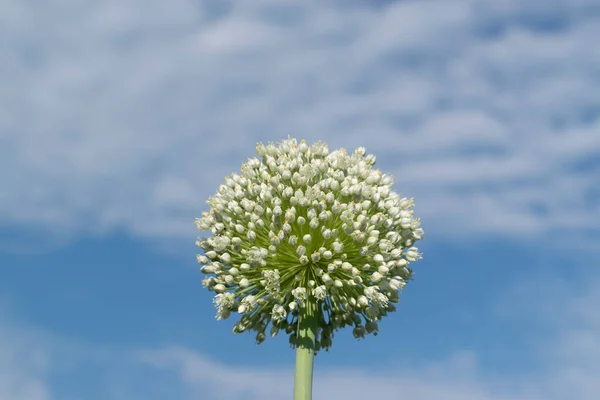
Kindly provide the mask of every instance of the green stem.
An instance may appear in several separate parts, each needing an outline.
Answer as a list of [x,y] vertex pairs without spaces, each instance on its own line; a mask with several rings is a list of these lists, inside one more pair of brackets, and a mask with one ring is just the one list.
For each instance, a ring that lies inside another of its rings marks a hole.
[[299,317],[296,350],[296,359],[294,385],[294,400],[312,400],[312,390],[313,370],[315,347],[315,342],[317,323],[316,313],[317,305],[317,300],[312,298],[305,299],[305,306],[301,309]]

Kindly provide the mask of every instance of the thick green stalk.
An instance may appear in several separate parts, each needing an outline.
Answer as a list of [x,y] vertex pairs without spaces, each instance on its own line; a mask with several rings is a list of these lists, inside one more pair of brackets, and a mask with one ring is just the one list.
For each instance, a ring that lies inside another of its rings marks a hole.
[[317,308],[317,300],[313,298],[305,299],[305,305],[300,311],[297,341],[294,386],[294,400],[312,400],[312,392],[313,370],[316,332],[317,324],[316,312]]

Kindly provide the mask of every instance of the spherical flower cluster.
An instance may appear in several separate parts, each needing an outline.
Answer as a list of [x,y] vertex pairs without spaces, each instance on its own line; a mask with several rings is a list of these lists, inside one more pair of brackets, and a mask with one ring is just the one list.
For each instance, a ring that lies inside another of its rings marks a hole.
[[334,331],[352,325],[354,337],[361,338],[370,333],[377,334],[379,320],[389,312],[395,311],[400,291],[413,274],[409,264],[422,257],[414,245],[423,235],[419,219],[413,216],[413,200],[401,197],[391,189],[393,178],[374,169],[375,157],[359,147],[350,155],[343,148],[329,153],[327,145],[320,142],[311,145],[289,138],[276,145],[259,143],[255,149],[260,158],[249,159],[241,168],[241,174],[231,174],[208,201],[211,210],[195,220],[198,230],[211,232],[210,237],[198,239],[197,244],[204,252],[196,257],[203,273],[209,275],[203,282],[203,286],[216,293],[214,300],[218,319],[227,319],[233,311],[242,316],[234,325],[234,332],[255,331],[257,343],[264,341],[269,323],[272,337],[282,330],[288,334],[292,347],[296,345],[299,313],[308,301],[317,303],[317,327],[316,350],[331,347]]

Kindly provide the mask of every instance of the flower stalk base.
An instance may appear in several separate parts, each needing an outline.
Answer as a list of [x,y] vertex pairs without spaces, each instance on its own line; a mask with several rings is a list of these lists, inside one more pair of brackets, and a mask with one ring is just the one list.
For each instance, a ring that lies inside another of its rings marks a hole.
[[296,356],[294,387],[294,400],[312,400],[312,391],[313,369],[315,350],[315,343],[317,324],[316,312],[317,306],[315,299],[309,299],[301,310],[298,324],[299,326],[297,335]]

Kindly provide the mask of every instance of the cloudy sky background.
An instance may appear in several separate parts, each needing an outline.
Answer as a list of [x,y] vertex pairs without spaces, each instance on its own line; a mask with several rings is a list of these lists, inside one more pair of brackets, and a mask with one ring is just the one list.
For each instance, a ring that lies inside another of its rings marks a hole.
[[364,146],[378,158],[378,168],[396,175],[396,190],[416,200],[416,212],[424,221],[423,260],[415,264],[416,278],[405,290],[398,312],[383,321],[380,336],[356,342],[348,331],[338,333],[332,350],[316,357],[315,399],[360,399],[370,395],[394,399],[553,400],[592,400],[600,396],[600,280],[598,244],[600,237],[600,13],[600,0],[333,0],[311,1],[277,0],[105,0],[0,0],[0,184],[0,352],[0,400],[281,399],[290,396],[294,354],[281,337],[256,346],[251,335],[231,335],[231,321],[215,322],[209,293],[204,293],[196,261],[194,218],[207,208],[204,202],[226,175],[239,169],[258,141],[281,140],[289,135],[309,141],[325,140],[331,148]]

